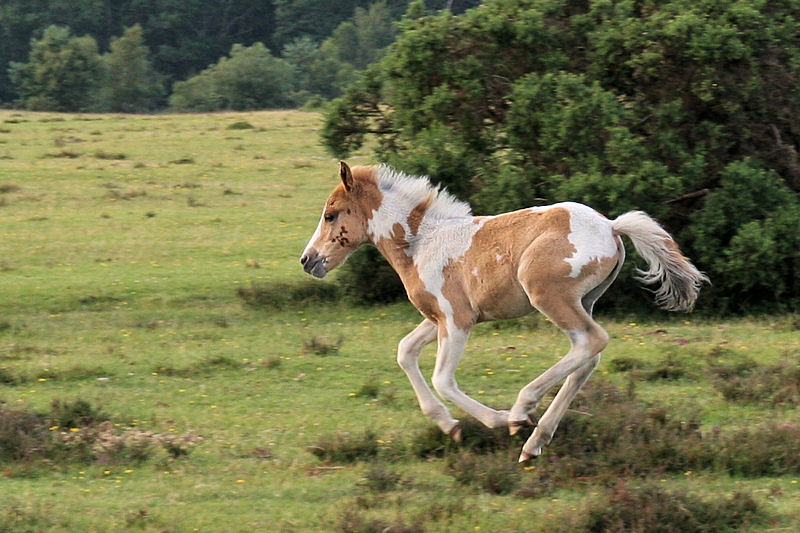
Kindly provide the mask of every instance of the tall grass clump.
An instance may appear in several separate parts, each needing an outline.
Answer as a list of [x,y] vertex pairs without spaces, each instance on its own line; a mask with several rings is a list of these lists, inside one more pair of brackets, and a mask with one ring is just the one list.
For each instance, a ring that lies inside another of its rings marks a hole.
[[378,438],[375,432],[369,429],[359,434],[355,434],[348,432],[337,432],[321,436],[316,445],[307,448],[312,454],[326,462],[337,464],[344,464],[370,460],[378,456],[379,448]]

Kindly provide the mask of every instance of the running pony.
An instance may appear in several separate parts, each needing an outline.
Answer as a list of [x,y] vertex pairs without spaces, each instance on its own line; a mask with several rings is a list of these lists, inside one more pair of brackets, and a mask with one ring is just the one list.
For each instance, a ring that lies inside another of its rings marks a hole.
[[[597,365],[610,337],[592,317],[593,305],[615,279],[626,257],[620,236],[626,235],[648,264],[648,270],[638,272],[638,280],[654,287],[656,304],[668,310],[692,310],[701,285],[709,280],[684,257],[670,235],[647,214],[633,210],[611,221],[585,205],[570,202],[530,208],[493,216],[473,216],[469,206],[429,182],[428,178],[407,176],[386,166],[350,167],[342,161],[339,166],[340,182],[326,201],[319,223],[300,260],[305,271],[319,279],[344,262],[355,249],[367,242],[376,246],[400,276],[410,300],[425,319],[399,343],[397,361],[409,378],[423,413],[458,442],[462,438],[459,423],[427,385],[417,362],[423,347],[436,339],[439,343],[431,384],[443,399],[448,400],[490,428],[508,426],[512,435],[533,422],[530,416],[549,389],[566,380],[521,450],[520,463],[540,454],[543,446],[549,443],[568,406]],[[572,346],[563,358],[520,390],[510,411],[492,409],[459,390],[454,371],[462,358],[471,328],[478,322],[519,317],[530,313],[536,308],[567,334]]]

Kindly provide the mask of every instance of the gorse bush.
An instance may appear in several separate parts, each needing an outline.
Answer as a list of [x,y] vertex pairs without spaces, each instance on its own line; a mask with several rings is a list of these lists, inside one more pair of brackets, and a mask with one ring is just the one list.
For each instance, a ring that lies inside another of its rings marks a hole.
[[[677,237],[687,255],[709,274],[713,284],[699,304],[716,312],[794,308],[800,303],[800,233],[792,230],[800,224],[800,166],[797,155],[800,131],[793,117],[800,114],[800,6],[796,2],[745,0],[724,4],[711,0],[631,3],[621,1],[576,3],[563,0],[507,0],[490,2],[457,17],[447,12],[429,16],[413,8],[401,24],[397,43],[329,108],[322,136],[330,151],[340,157],[362,145],[367,135],[375,134],[377,158],[412,174],[427,174],[484,213],[568,200],[585,202],[612,218],[630,209],[643,209],[660,220]],[[606,300],[627,307],[647,301],[642,291],[627,290],[635,284],[624,271]]]

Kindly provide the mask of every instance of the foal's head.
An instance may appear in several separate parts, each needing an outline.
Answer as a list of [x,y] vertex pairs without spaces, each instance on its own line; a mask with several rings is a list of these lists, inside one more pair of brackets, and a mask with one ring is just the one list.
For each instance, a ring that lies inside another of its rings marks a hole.
[[[356,248],[368,240],[367,233],[368,220],[372,215],[372,208],[376,208],[381,201],[374,196],[379,195],[373,180],[355,179],[349,166],[344,162],[340,162],[339,174],[341,182],[333,191],[326,202],[319,224],[306,247],[300,260],[305,271],[321,279],[330,271],[342,264]],[[376,199],[378,204],[372,206]]]

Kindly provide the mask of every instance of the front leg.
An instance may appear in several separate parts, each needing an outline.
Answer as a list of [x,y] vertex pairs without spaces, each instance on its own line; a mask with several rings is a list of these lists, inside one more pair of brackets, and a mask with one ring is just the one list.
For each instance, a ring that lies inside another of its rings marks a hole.
[[470,397],[460,390],[455,379],[455,371],[463,355],[470,331],[463,331],[455,327],[440,326],[438,336],[439,346],[432,380],[434,387],[441,397],[451,402],[490,428],[505,427],[508,422],[508,411],[495,410]]
[[459,441],[461,436],[459,422],[451,416],[444,404],[433,394],[420,370],[418,362],[422,349],[437,338],[437,325],[430,320],[426,319],[410,333],[400,341],[397,354],[397,362],[405,372],[416,394],[421,410],[446,433],[450,435],[454,440]]

